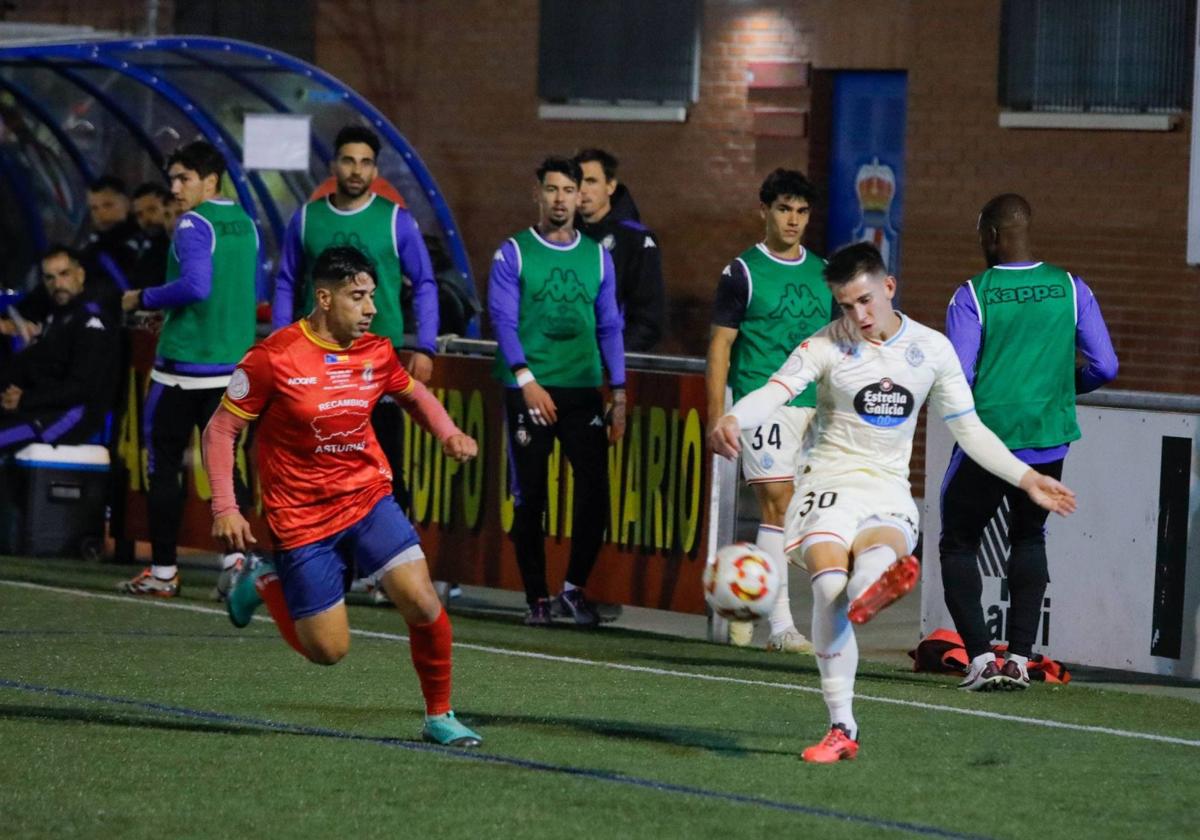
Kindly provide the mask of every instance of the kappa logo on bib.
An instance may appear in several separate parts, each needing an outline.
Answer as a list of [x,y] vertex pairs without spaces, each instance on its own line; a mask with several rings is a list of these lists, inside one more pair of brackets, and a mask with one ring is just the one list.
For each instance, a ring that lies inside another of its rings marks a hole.
[[913,394],[902,386],[887,378],[883,378],[877,383],[873,383],[860,390],[854,399],[854,407],[861,418],[872,425],[884,428],[894,427],[904,422],[913,412],[916,401]]

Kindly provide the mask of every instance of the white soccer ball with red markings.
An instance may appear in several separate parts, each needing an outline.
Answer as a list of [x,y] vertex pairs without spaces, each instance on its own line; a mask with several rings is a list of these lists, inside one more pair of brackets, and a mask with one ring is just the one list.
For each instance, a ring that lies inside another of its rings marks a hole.
[[705,568],[703,574],[703,585],[706,601],[714,612],[724,618],[734,620],[752,620],[765,617],[770,613],[779,595],[782,568],[757,545],[746,541],[721,547]]

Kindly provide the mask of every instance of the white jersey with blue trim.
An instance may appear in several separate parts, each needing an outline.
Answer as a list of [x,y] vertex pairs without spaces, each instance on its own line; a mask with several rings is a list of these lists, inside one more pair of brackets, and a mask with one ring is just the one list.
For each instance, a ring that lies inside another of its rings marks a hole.
[[782,386],[794,396],[814,381],[819,383],[816,422],[818,440],[809,454],[805,473],[828,475],[862,471],[906,483],[919,410],[928,397],[934,410],[948,422],[974,412],[973,396],[950,341],[942,334],[899,313],[901,325],[895,335],[883,342],[868,340],[845,316],[826,326],[796,347],[770,381]]

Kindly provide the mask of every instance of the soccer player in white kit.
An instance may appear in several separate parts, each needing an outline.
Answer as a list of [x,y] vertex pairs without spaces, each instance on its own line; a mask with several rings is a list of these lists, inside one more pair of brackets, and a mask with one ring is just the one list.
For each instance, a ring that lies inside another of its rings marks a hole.
[[1065,516],[1075,509],[1075,494],[1059,482],[1022,464],[975,415],[973,397],[949,339],[892,308],[897,280],[888,274],[877,248],[866,242],[844,247],[829,258],[824,275],[844,316],[802,342],[766,385],[743,397],[714,427],[708,439],[715,453],[732,458],[740,451],[740,430],[755,427],[812,382],[818,382],[817,440],[800,474],[785,520],[785,548],[790,560],[810,571],[814,596],[812,636],[832,728],[820,742],[802,751],[805,762],[828,763],[856,757],[859,731],[851,708],[858,653],[853,624],[863,624],[914,587],[920,567],[911,553],[917,541],[918,515],[907,478],[918,412],[928,396],[967,456],[992,473],[1025,491],[1036,504]]

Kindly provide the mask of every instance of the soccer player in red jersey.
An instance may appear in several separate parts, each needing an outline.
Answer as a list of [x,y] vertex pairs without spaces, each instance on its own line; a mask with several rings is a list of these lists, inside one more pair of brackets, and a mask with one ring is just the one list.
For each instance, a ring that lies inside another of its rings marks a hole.
[[367,258],[352,247],[332,247],[319,254],[314,266],[315,302],[313,312],[252,348],[241,361],[204,434],[204,455],[213,490],[213,535],[230,547],[245,551],[256,539],[237,507],[233,490],[234,442],[248,423],[257,422],[258,458],[264,504],[276,551],[275,560],[248,571],[235,584],[226,605],[235,626],[247,626],[258,603],[265,602],[285,641],[312,662],[332,666],[346,655],[351,640],[342,584],[347,565],[354,565],[360,575],[376,577],[409,626],[412,658],[426,703],[423,738],[443,745],[478,746],[482,738],[457,720],[450,706],[452,626],[435,592],[416,532],[393,497],[391,469],[370,425],[371,410],[383,395],[391,395],[440,441],[447,456],[461,462],[477,456],[477,442],[458,429],[430,392],[407,374],[389,340],[367,333],[374,313],[374,268]]

